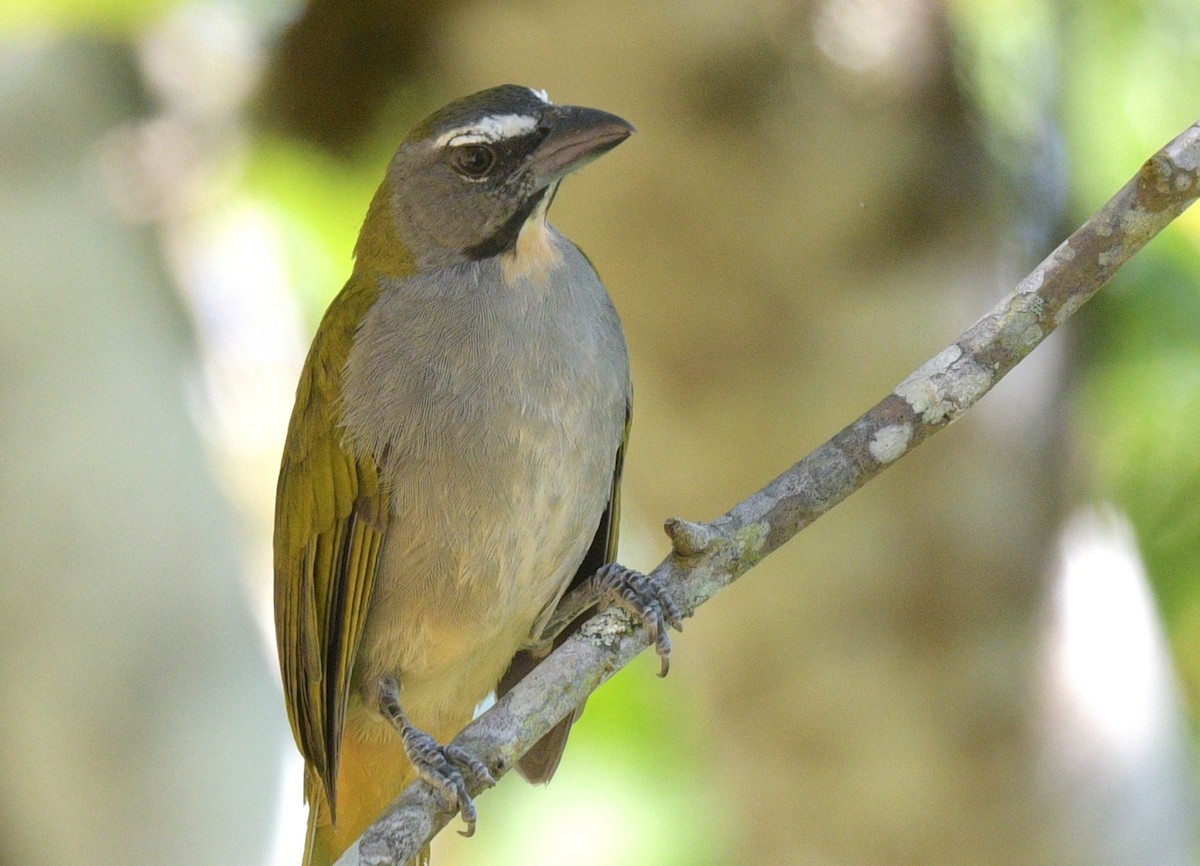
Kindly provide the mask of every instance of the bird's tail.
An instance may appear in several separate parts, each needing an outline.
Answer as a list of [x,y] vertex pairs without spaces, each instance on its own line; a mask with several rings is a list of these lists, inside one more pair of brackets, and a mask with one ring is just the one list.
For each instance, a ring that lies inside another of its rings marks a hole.
[[[337,789],[337,823],[331,821],[323,786],[315,773],[307,773],[305,790],[309,813],[303,866],[333,866],[339,858],[386,809],[415,778],[416,774],[397,741],[380,743],[357,741],[347,736],[343,741]],[[429,849],[427,845],[409,866],[429,866]]]

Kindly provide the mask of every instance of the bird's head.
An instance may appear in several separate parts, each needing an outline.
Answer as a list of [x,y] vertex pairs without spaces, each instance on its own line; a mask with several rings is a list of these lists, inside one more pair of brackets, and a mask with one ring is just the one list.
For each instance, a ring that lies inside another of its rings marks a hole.
[[524,87],[503,85],[454,101],[423,120],[398,149],[367,216],[356,250],[357,267],[386,272],[425,272],[460,262],[497,256],[514,249],[524,224],[533,217],[542,218],[561,178],[616,146],[634,131],[623,119],[596,109],[552,104],[544,94]]

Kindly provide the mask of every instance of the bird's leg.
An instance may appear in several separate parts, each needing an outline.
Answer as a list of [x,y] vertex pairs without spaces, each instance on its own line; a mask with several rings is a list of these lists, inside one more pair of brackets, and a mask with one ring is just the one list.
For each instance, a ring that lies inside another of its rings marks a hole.
[[564,596],[541,634],[542,643],[547,645],[585,611],[596,605],[608,606],[616,605],[627,611],[651,633],[661,664],[659,677],[666,676],[669,670],[671,650],[669,627],[682,631],[682,614],[669,592],[661,581],[617,563],[611,563],[604,566],[592,577]]
[[382,677],[379,684],[379,709],[400,734],[406,755],[421,777],[440,793],[448,809],[460,812],[468,830],[458,832],[465,837],[473,835],[477,820],[477,813],[468,790],[464,772],[486,787],[492,787],[496,782],[485,764],[459,747],[452,744],[442,746],[430,735],[416,728],[404,713],[399,701],[400,687],[395,677],[389,674]]

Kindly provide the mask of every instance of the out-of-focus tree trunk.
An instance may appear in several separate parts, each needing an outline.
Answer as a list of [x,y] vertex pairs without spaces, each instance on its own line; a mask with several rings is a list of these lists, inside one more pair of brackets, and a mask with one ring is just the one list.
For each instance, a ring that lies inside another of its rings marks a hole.
[[46,41],[0,52],[0,333],[0,682],[0,860],[29,866],[75,864],[254,864],[266,855],[280,752],[280,698],[241,590],[231,511],[214,486],[187,402],[197,369],[189,325],[165,278],[151,232],[119,221],[102,182],[105,135],[145,110],[129,50],[112,44]]

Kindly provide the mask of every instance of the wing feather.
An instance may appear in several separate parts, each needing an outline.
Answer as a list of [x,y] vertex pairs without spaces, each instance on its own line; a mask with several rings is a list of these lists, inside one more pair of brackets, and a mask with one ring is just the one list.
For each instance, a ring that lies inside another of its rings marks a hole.
[[354,664],[378,568],[388,508],[380,493],[379,472],[373,455],[351,454],[342,443],[339,421],[340,378],[358,321],[378,296],[378,291],[353,280],[331,305],[319,329],[303,371],[289,428],[277,491],[275,550],[275,601],[278,650],[286,702],[294,737],[311,770],[319,779],[332,815],[335,811],[338,762]]

